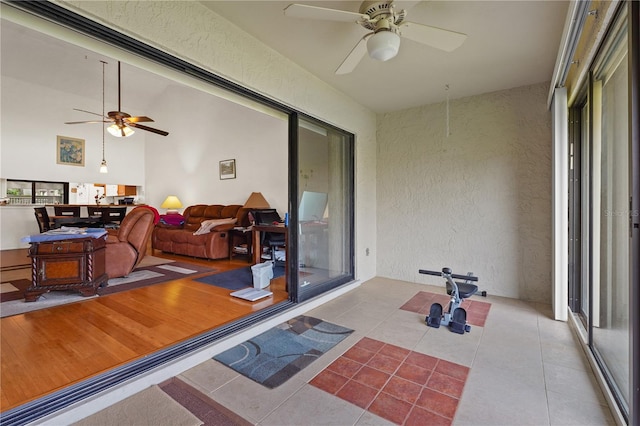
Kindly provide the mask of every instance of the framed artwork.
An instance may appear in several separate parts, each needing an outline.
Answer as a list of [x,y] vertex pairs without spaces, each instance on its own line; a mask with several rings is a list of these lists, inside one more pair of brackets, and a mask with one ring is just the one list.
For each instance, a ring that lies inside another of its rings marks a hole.
[[81,139],[57,135],[57,164],[80,166],[85,166],[85,140]]
[[228,179],[236,179],[236,166],[235,159],[230,159],[228,160],[224,160],[219,162],[219,171],[221,180]]

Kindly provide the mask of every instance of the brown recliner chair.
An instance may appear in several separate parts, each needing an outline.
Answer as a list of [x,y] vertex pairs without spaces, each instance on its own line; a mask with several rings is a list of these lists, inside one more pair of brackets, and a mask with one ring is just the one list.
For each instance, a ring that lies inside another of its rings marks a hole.
[[139,263],[145,257],[148,242],[154,226],[154,214],[152,210],[141,206],[135,208],[124,217],[117,232],[109,233],[106,242],[105,262],[106,272],[109,278],[113,278],[127,276]]

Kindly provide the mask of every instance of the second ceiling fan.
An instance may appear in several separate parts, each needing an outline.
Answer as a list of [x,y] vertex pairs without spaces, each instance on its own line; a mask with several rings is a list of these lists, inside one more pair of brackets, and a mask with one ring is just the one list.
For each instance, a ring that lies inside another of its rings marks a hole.
[[[363,1],[358,13],[347,11],[300,4],[292,4],[284,9],[284,14],[289,17],[322,20],[338,22],[355,23],[371,31],[362,37],[337,69],[335,74],[346,74],[352,72],[367,52],[372,58],[382,61],[386,61],[396,56],[399,50],[401,37],[442,50],[450,52],[458,48],[467,38],[465,34],[435,27],[406,21],[407,12],[403,9],[399,11],[395,11],[395,2],[391,0],[384,1]],[[412,5],[419,2],[413,1],[397,2]]]
[[65,122],[65,124],[107,123],[114,123],[106,129],[113,135],[117,137],[125,137],[133,134],[132,128],[143,130],[155,133],[166,137],[169,133],[165,131],[153,128],[140,124],[140,122],[154,122],[151,118],[144,116],[134,116],[122,111],[121,104],[121,72],[120,61],[118,61],[118,111],[109,111],[106,116],[93,112],[75,108],[74,110],[83,112],[99,116],[104,119],[100,121],[87,121]]

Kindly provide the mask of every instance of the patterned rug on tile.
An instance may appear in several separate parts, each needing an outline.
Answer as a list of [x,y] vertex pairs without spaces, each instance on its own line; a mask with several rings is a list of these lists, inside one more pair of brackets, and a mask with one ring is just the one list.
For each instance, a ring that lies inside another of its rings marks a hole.
[[[107,286],[98,289],[98,295],[106,295],[187,277],[198,274],[214,272],[212,268],[187,263],[170,261],[160,264],[146,263],[153,266],[138,267],[126,277],[110,279]],[[0,317],[4,317],[88,299],[78,292],[73,290],[63,291],[53,291],[43,294],[34,302],[24,302],[24,292],[31,284],[30,280],[20,279],[9,282],[1,283],[0,304]]]
[[[443,294],[437,294],[429,292],[420,291],[402,306],[399,309],[424,315],[426,317],[429,313],[430,308],[433,303],[440,303],[445,310],[450,300],[450,296],[447,295],[443,288]],[[467,313],[467,324],[483,327],[491,307],[491,303],[479,301],[474,299],[469,298],[463,300],[461,307],[465,309]]]
[[318,319],[306,316],[298,316],[218,355],[213,358],[243,375],[269,388],[274,388],[285,382],[337,344],[353,332],[353,330]]
[[310,384],[396,424],[403,425],[447,425],[452,423],[469,371],[467,367],[393,345],[369,338],[363,338],[314,378]]

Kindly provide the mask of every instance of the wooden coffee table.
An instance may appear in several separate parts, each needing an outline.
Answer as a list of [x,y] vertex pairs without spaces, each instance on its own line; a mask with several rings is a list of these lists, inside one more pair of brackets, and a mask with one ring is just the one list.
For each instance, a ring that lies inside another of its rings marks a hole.
[[85,237],[85,238],[62,239],[54,241],[32,242],[28,252],[32,262],[32,285],[25,292],[25,302],[34,302],[44,293],[57,290],[77,290],[84,296],[91,296],[96,294],[99,287],[107,283],[108,277],[105,271],[105,251],[106,243],[104,238]]

